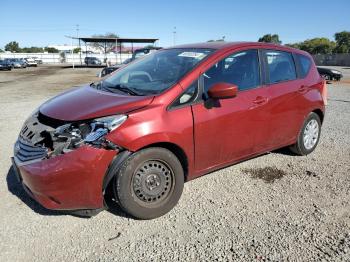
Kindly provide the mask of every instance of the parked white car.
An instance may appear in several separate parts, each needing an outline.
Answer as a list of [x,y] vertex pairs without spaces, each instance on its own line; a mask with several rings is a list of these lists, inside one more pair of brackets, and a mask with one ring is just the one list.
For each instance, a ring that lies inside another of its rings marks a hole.
[[37,67],[38,63],[32,58],[25,58],[26,62],[28,66],[32,66]]

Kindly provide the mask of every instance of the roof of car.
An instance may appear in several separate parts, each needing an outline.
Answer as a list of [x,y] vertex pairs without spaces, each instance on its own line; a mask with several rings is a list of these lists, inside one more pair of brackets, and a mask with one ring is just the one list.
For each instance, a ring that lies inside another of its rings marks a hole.
[[170,47],[171,48],[198,48],[219,49],[226,49],[237,47],[262,46],[261,47],[277,49],[281,49],[293,51],[300,53],[305,53],[304,51],[286,46],[272,43],[256,42],[229,42],[219,41],[215,41],[213,42],[208,42],[189,44],[181,45]]

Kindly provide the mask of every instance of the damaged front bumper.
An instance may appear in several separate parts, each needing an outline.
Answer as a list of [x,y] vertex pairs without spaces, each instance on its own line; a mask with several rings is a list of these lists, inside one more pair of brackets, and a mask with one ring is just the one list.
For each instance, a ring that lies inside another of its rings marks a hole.
[[14,146],[13,166],[17,177],[29,195],[47,209],[73,211],[72,213],[84,216],[88,216],[104,208],[103,185],[109,165],[122,149],[106,139],[105,135],[117,125],[114,117],[102,118],[85,122],[63,123],[59,120],[45,118],[37,111],[26,121]]
[[17,157],[13,157],[13,165],[17,177],[22,184],[26,192],[34,199],[47,209],[60,210],[82,210],[85,214],[86,210],[94,210],[104,208],[103,189],[102,190],[103,180],[109,165],[117,153],[116,151],[96,148],[88,146],[83,146],[73,151],[48,159],[23,164]]

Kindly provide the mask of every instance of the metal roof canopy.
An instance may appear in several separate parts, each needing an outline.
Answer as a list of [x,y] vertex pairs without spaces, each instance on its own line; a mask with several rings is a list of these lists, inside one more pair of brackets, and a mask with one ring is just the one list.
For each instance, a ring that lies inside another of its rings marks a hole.
[[[90,42],[97,43],[104,43],[104,53],[106,54],[107,47],[106,46],[107,43],[115,43],[117,48],[117,50],[119,45],[119,50],[120,58],[121,60],[121,50],[122,46],[120,46],[124,43],[131,43],[132,45],[132,53],[133,51],[133,44],[136,43],[151,43],[153,44],[160,39],[156,38],[133,38],[105,37],[76,37],[66,36],[72,39],[77,39],[79,42],[79,47],[81,50],[81,42],[82,40],[85,44],[86,50],[87,52],[87,47],[86,43],[92,43]],[[81,52],[79,52],[80,62],[81,66],[82,65]],[[74,64],[73,67],[74,69]]]
[[97,42],[116,43],[154,43],[160,39],[154,38],[122,38],[116,37],[118,38],[104,37],[72,37],[73,39],[77,39],[86,42]]

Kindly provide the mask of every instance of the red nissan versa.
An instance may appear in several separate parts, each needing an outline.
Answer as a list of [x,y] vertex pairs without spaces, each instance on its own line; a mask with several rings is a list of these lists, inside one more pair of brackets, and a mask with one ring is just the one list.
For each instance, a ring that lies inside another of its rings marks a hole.
[[322,122],[324,118],[326,98],[326,87],[316,68],[312,58],[308,53],[283,46],[261,43],[227,43],[223,42],[186,45],[160,50],[132,63],[99,82],[70,90],[44,103],[26,121],[15,144],[13,161],[15,172],[29,195],[48,209],[67,210],[80,214],[92,215],[106,207],[105,196],[107,186],[113,189],[114,197],[122,209],[134,217],[144,219],[156,218],[170,211],[177,203],[182,193],[184,182],[218,169],[275,149],[288,146],[298,155],[307,155],[314,150],[319,140]]

